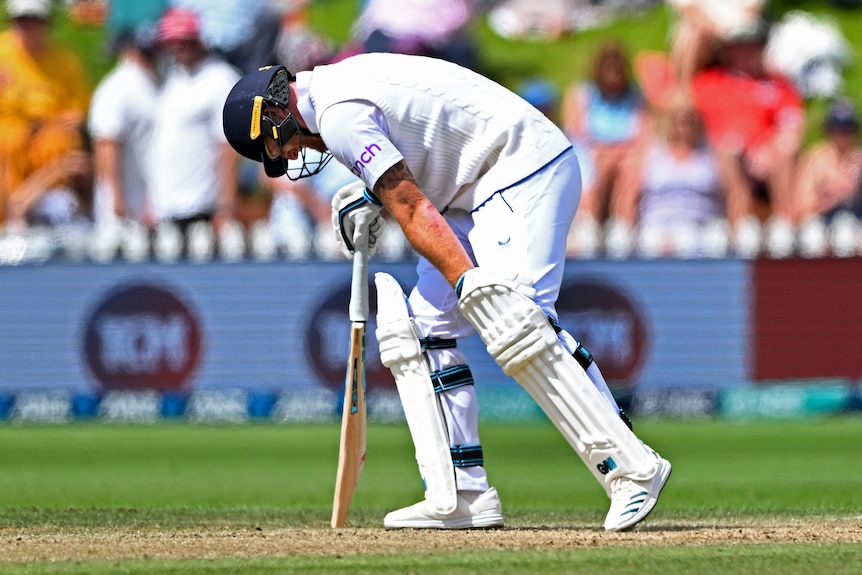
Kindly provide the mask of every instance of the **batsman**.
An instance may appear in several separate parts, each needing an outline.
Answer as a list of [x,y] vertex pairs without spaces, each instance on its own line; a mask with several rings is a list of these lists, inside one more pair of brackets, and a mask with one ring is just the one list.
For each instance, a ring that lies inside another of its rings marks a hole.
[[393,372],[425,488],[424,500],[386,514],[384,527],[454,529],[499,527],[505,523],[499,493],[489,484],[478,428],[478,407],[472,374],[457,341],[476,331],[497,363],[530,394],[600,483],[611,503],[603,525],[609,531],[629,531],[651,512],[671,473],[671,464],[637,438],[613,397],[592,355],[559,324],[555,307],[563,275],[567,235],[580,201],[581,179],[578,161],[567,138],[553,122],[513,92],[481,75],[442,60],[399,54],[362,54],[294,75],[282,66],[265,67],[240,79],[225,101],[223,120],[227,139],[241,155],[262,162],[269,177],[301,178],[319,173],[333,157],[356,174],[358,181],[339,190],[332,200],[335,234],[346,254],[367,241],[372,253],[384,225],[380,210],[386,210],[419,255],[417,282],[407,297],[391,275],[376,273],[378,300],[377,334],[382,362]]

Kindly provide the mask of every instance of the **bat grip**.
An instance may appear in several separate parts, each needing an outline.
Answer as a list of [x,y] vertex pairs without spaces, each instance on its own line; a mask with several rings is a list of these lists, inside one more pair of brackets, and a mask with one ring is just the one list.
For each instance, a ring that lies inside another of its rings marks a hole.
[[369,314],[368,273],[368,252],[367,245],[356,245],[353,257],[351,292],[349,306],[349,317],[352,322],[366,322],[368,318]]

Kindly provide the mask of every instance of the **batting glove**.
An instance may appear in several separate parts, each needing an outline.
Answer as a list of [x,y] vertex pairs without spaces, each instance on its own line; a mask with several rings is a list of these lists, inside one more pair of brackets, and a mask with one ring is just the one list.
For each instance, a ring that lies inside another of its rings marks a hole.
[[332,200],[332,221],[337,242],[343,254],[348,258],[352,257],[356,245],[368,245],[368,255],[373,255],[377,247],[377,242],[382,232],[385,221],[379,214],[383,204],[359,181],[347,185],[338,190]]

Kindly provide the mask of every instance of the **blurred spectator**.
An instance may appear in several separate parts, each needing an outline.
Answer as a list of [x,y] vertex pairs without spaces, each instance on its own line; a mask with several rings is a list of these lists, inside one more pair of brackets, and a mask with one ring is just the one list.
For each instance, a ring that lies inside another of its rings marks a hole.
[[853,49],[842,34],[838,21],[826,16],[813,14],[797,10],[792,10],[784,15],[781,20],[772,26],[765,54],[767,68],[790,79],[804,98],[834,97],[843,91],[842,71],[852,62]]
[[173,56],[175,64],[169,71],[157,102],[151,152],[150,185],[154,215],[157,221],[170,220],[183,230],[196,221],[212,222],[218,228],[233,218],[233,211],[237,193],[237,156],[224,137],[222,125],[222,107],[227,94],[239,78],[237,71],[217,55],[208,51],[201,41],[199,20],[194,12],[182,9],[170,9],[159,22],[158,38]]
[[545,0],[541,2],[530,0],[505,0],[495,4],[489,14],[488,20],[491,27],[496,33],[505,38],[515,39],[525,38],[549,40],[554,40],[571,30],[571,11],[570,2],[566,0]]
[[16,225],[56,227],[71,224],[90,225],[92,210],[93,168],[92,156],[88,150],[71,150],[62,154],[49,163],[32,172],[11,195],[9,203],[9,223]]
[[720,153],[737,160],[731,164],[737,173],[733,178],[744,182],[751,207],[748,211],[763,220],[771,216],[786,219],[793,218],[793,178],[805,128],[805,113],[800,95],[786,78],[767,72],[764,66],[764,50],[768,29],[765,21],[761,20],[759,25],[724,40],[718,52],[718,63],[696,74],[692,82],[692,95],[705,124],[708,137]]
[[81,63],[73,52],[52,42],[49,37],[52,21],[50,0],[7,0],[6,7],[12,26],[0,34],[0,223],[4,218],[5,207],[10,196],[29,176],[72,150],[81,149],[83,142],[81,130],[89,101],[89,88]]
[[208,49],[220,52],[226,61],[245,74],[263,66],[276,63],[275,49],[280,28],[279,15],[272,7],[269,0],[170,0],[171,6],[195,12],[199,15],[201,27],[201,40]]
[[366,0],[354,27],[354,35],[359,43],[361,52],[385,52],[432,56],[476,70],[478,66],[478,52],[471,28],[478,11],[480,0]]
[[579,213],[583,216],[590,216],[600,222],[608,217],[610,193],[624,158],[642,132],[646,110],[644,101],[638,88],[632,79],[628,54],[619,43],[611,41],[602,45],[593,61],[592,76],[591,80],[573,85],[565,93],[562,110],[562,127],[575,146],[582,169],[583,191]]
[[128,219],[151,228],[155,224],[149,200],[148,179],[149,160],[159,84],[156,68],[156,26],[141,25],[135,30],[128,30],[118,36],[119,60],[115,68],[109,72],[97,87],[92,98],[89,116],[89,128],[95,154],[96,184],[94,203],[94,220],[99,225],[114,226],[119,220]]
[[542,40],[553,40],[567,33],[587,30],[605,26],[621,17],[636,14],[657,4],[660,0],[504,0],[487,2],[491,7],[488,18],[490,27],[501,36],[507,38],[522,38]]
[[276,8],[281,11],[280,29],[276,45],[276,62],[286,67],[293,73],[310,70],[316,65],[325,64],[332,60],[337,52],[332,42],[314,32],[308,25],[308,4],[310,0],[278,0],[275,4]]
[[839,211],[849,211],[862,219],[862,146],[859,141],[860,122],[854,105],[850,100],[841,98],[833,102],[828,109],[823,125],[824,137],[802,156],[797,179],[797,214],[800,222],[816,216],[822,216],[828,221]]
[[695,74],[713,63],[721,44],[726,40],[757,27],[763,12],[766,0],[666,0],[677,16],[672,32],[671,43],[671,61],[678,85],[687,90]]
[[527,101],[539,110],[548,118],[559,126],[561,122],[560,113],[560,96],[558,88],[549,80],[542,78],[532,78],[523,82],[518,89],[518,94]]
[[[613,212],[614,217],[632,226],[660,231],[668,241],[672,233],[684,226],[702,228],[713,221],[728,218],[734,222],[740,215],[739,200],[731,194],[740,192],[727,182],[715,152],[706,141],[700,117],[688,100],[681,96],[671,106],[659,115],[656,128],[635,147],[622,168],[618,184],[614,191]],[[665,244],[662,251],[666,253],[671,247]]]
[[134,30],[143,25],[157,23],[169,6],[169,0],[109,0],[106,27],[109,48],[112,54],[119,53],[118,39],[129,30]]
[[103,26],[106,20],[108,8],[107,4],[107,0],[66,0],[65,2],[70,21],[77,25],[94,26]]

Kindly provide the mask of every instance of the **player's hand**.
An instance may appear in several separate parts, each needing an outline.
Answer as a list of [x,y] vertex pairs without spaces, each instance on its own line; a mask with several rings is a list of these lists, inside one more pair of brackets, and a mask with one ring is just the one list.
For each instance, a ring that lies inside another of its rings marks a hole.
[[369,256],[374,253],[385,222],[380,215],[382,205],[365,187],[361,181],[348,184],[337,191],[332,201],[332,221],[337,242],[342,252],[348,258],[353,255],[356,245],[367,245]]

